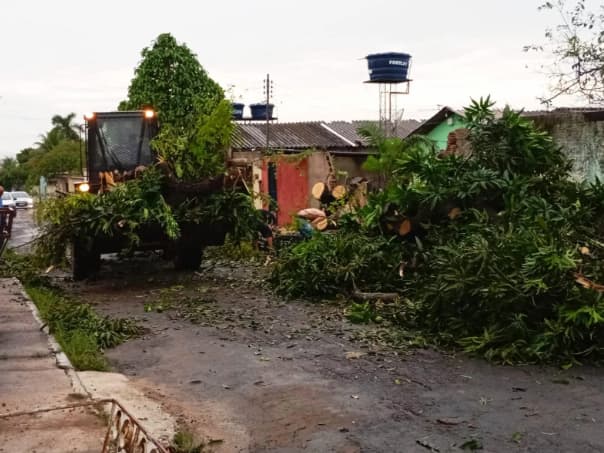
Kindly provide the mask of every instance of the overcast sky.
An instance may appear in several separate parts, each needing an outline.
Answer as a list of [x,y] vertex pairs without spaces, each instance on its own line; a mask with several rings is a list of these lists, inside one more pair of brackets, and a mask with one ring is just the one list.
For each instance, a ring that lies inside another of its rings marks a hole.
[[141,51],[160,33],[169,32],[196,52],[202,65],[224,89],[233,84],[235,97],[248,104],[262,99],[262,81],[268,72],[274,80],[274,101],[281,121],[377,119],[378,114],[378,87],[361,83],[368,78],[365,54],[387,51],[400,51],[413,54],[411,94],[400,99],[399,106],[404,108],[404,118],[425,119],[441,105],[462,107],[473,97],[490,94],[502,105],[508,103],[516,107],[539,108],[537,98],[547,92],[547,78],[541,71],[537,55],[523,53],[522,46],[543,41],[544,29],[557,21],[556,15],[536,11],[540,0],[460,0],[456,2],[441,0],[315,0],[127,1],[42,1],[21,0],[2,3],[0,24],[0,156],[11,156],[37,141],[38,135],[50,129],[50,118],[54,114],[78,113],[114,110],[125,94]]

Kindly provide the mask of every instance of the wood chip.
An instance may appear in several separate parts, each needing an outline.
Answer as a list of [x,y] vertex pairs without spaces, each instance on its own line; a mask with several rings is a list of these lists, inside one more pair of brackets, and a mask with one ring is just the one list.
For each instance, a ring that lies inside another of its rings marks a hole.
[[366,354],[365,352],[357,351],[349,351],[351,352],[346,352],[345,355],[346,359],[352,360],[353,359],[358,359]]

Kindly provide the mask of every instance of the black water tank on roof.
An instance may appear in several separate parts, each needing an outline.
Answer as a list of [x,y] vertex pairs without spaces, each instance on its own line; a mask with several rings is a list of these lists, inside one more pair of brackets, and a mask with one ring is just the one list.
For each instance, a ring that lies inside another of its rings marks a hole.
[[368,64],[370,78],[369,82],[378,83],[399,83],[408,81],[408,74],[411,57],[411,55],[405,53],[391,52],[386,53],[371,54],[366,57]]
[[242,103],[232,103],[232,115],[233,119],[239,120],[243,118],[244,110],[245,105]]
[[251,104],[250,107],[251,111],[252,119],[257,120],[262,120],[267,118],[267,112],[268,114],[268,118],[271,119],[273,118],[273,112],[274,104],[258,103],[256,104]]

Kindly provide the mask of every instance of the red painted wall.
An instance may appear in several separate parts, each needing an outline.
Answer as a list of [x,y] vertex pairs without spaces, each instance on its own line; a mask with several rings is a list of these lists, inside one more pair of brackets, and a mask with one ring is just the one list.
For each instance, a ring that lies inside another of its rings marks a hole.
[[[279,226],[291,224],[294,216],[300,210],[308,207],[309,199],[308,174],[308,158],[299,162],[291,163],[284,160],[277,161],[277,170],[276,174],[277,186],[277,200],[279,209],[277,215],[277,222]],[[268,164],[264,162],[262,170],[262,176],[261,191],[268,196]]]
[[308,177],[308,160],[305,159],[299,162],[291,163],[284,161],[277,162],[277,181],[278,203],[279,208],[277,221],[279,226],[291,224],[295,215],[298,211],[307,207],[309,198]]

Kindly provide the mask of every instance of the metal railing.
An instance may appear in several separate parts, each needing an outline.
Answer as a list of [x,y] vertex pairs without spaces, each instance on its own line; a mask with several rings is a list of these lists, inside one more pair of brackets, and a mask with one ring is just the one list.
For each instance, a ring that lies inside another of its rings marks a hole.
[[[97,408],[104,406],[110,405],[109,412],[109,420],[102,448],[101,453],[170,453],[161,444],[150,435],[135,417],[131,414],[115,399],[99,399],[86,402],[29,411],[16,412],[5,414],[0,414],[0,419],[22,416],[34,415],[49,412],[78,408],[93,407]],[[104,410],[108,409],[103,407]]]

